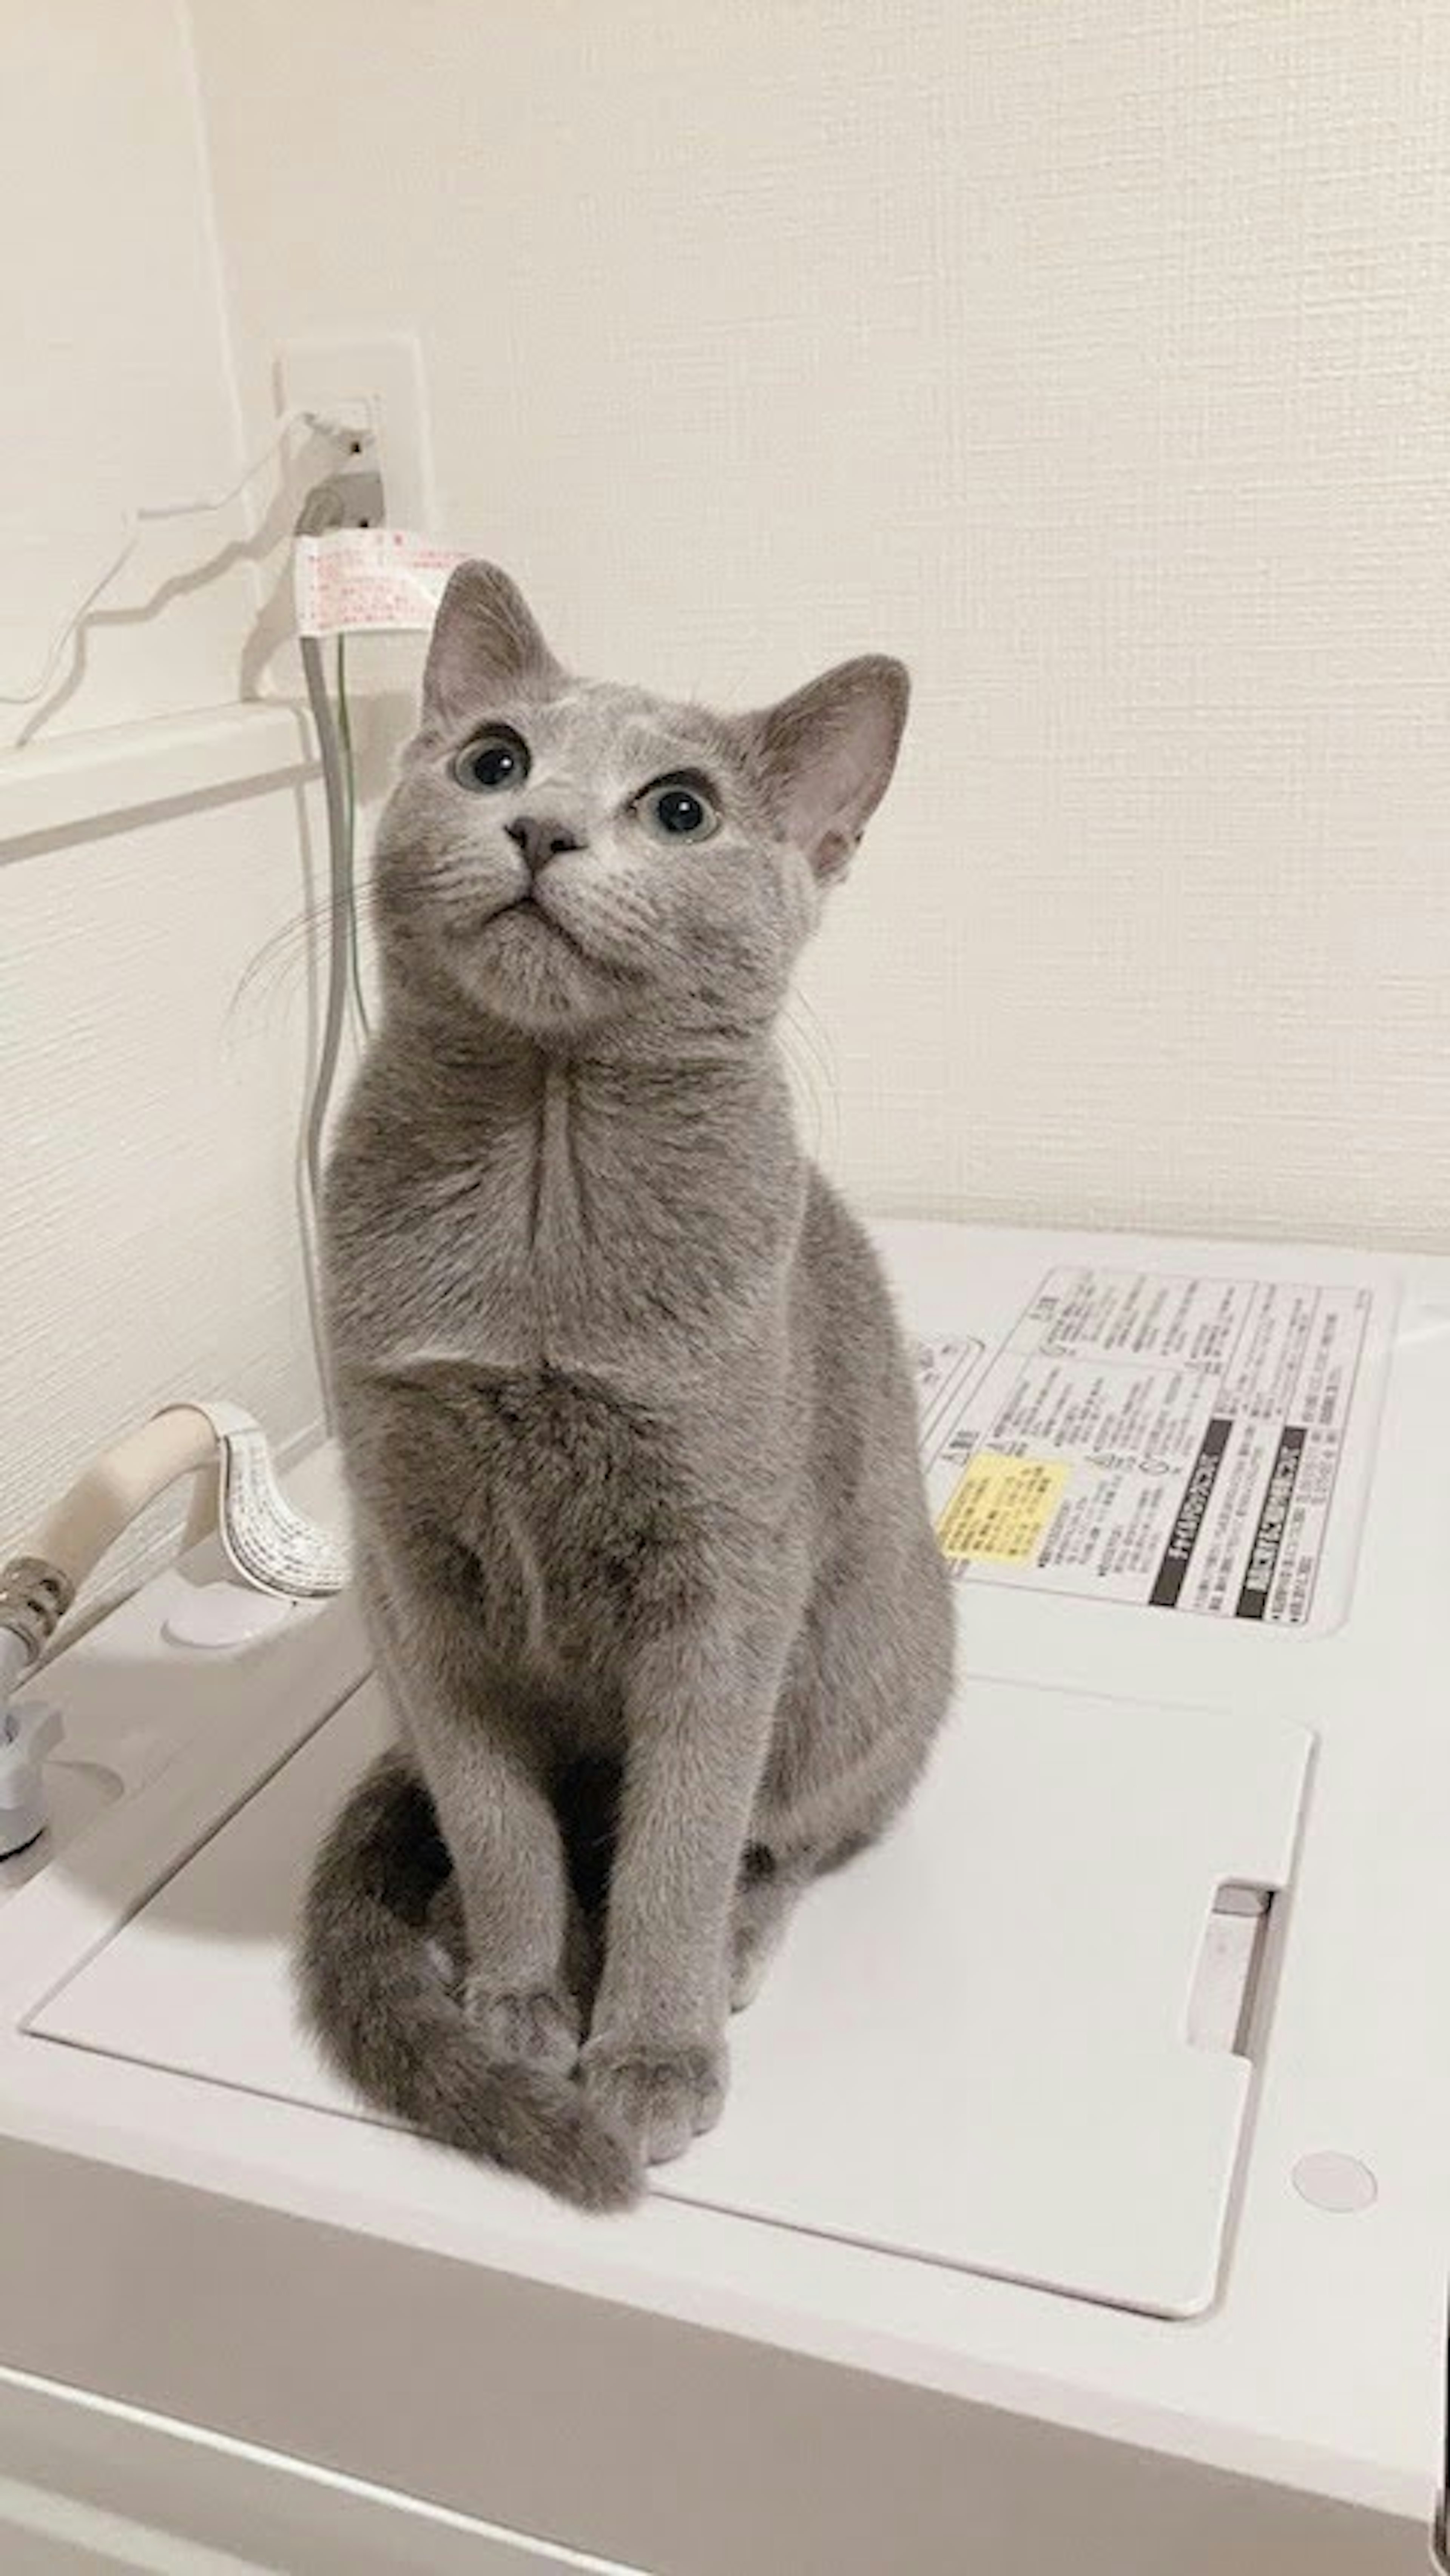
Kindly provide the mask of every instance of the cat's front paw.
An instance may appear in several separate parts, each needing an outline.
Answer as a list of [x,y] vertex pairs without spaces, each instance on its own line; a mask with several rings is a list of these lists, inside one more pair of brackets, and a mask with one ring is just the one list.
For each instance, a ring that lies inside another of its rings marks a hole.
[[580,2014],[572,1995],[558,1987],[523,1990],[500,1990],[476,1974],[468,1979],[463,1992],[463,2008],[489,2056],[504,2064],[526,2064],[563,2073],[572,2071],[579,2052]]
[[622,2037],[593,2040],[585,2048],[580,2066],[585,2089],[603,2115],[632,2138],[646,2163],[667,2162],[681,2155],[696,2136],[710,2129],[719,2118],[726,2092],[727,2060],[723,2042],[654,2043]]

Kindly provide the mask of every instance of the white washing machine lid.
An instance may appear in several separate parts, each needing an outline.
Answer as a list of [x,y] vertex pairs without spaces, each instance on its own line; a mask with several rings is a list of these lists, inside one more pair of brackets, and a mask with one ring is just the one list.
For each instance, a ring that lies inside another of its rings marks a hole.
[[[1132,1704],[972,1678],[962,1687],[927,1783],[890,1840],[810,1893],[756,2006],[732,2025],[734,2077],[727,2118],[655,2187],[686,2202],[1166,2316],[1200,2313],[1213,2299],[1252,2072],[1246,2057],[1193,2042],[1188,2009],[1217,1891],[1230,1882],[1278,1892],[1289,1883],[1310,1738],[1273,1717]],[[335,2114],[360,2108],[327,2073],[296,2018],[289,1973],[293,1925],[310,1857],[352,1777],[389,1733],[377,1691],[369,1683],[268,1779],[29,2020],[33,2034]]]

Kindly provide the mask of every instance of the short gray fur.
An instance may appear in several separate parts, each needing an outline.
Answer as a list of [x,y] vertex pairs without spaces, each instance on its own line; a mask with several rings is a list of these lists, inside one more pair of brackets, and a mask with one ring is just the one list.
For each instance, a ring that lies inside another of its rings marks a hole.
[[[335,1398],[354,1512],[362,1605],[400,1739],[350,1797],[319,1858],[307,1901],[300,1974],[306,2009],[334,2061],[377,2106],[589,2206],[619,2205],[720,2113],[729,2009],[750,1999],[800,1890],[883,1832],[916,1783],[948,1701],[952,1653],[950,1590],[924,1505],[910,1369],[867,1237],[798,1146],[774,1033],[795,958],[891,776],[907,707],[906,672],[881,657],[849,662],[765,714],[732,718],[565,676],[508,578],[472,563],[452,576],[428,653],[422,721],[381,824],[374,879],[383,1015],[343,1119],[324,1198],[325,1299]],[[457,756],[501,724],[520,737],[532,767],[485,788],[459,782]],[[645,790],[682,773],[709,835],[678,837]]]

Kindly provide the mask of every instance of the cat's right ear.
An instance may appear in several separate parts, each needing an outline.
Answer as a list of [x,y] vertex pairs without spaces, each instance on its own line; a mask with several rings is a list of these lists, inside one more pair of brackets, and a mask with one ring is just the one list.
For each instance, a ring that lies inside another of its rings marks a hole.
[[507,574],[490,563],[474,560],[458,566],[449,577],[435,619],[423,677],[423,725],[451,731],[491,711],[501,700],[557,681],[562,673],[520,591]]

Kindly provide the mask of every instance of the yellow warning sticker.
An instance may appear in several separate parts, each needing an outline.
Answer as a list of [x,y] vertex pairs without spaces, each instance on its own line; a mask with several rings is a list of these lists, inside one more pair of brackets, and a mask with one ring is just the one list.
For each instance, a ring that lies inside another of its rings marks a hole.
[[936,1530],[943,1553],[950,1559],[1014,1563],[1032,1562],[1051,1522],[1071,1472],[1070,1462],[1045,1461],[985,1451],[974,1454],[939,1518]]

